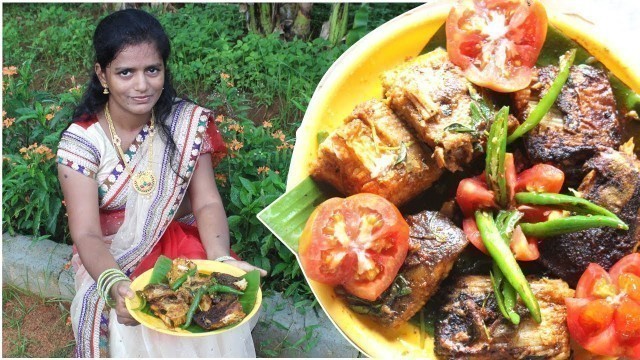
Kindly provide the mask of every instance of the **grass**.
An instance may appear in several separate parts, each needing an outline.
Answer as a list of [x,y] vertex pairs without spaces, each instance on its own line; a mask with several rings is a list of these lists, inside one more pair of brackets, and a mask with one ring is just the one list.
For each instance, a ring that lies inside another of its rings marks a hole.
[[4,356],[13,357],[71,357],[75,344],[71,327],[67,322],[69,315],[68,302],[52,299],[44,299],[37,295],[32,294],[13,286],[4,286],[2,293],[2,308],[3,345],[2,352]]

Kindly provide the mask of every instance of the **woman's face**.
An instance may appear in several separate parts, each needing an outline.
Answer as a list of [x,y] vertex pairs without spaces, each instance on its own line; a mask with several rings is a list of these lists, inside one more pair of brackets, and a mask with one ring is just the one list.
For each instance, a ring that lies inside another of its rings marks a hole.
[[107,85],[110,93],[109,98],[109,111],[122,116],[133,115],[145,115],[150,113],[153,107],[158,100],[163,90],[165,71],[162,58],[154,45],[150,43],[126,46],[103,70],[99,64],[95,64],[95,71],[102,84]]

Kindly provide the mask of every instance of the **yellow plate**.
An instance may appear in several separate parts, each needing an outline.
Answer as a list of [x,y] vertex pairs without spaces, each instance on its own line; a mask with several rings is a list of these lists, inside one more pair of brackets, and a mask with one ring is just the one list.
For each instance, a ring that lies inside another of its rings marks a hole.
[[[159,318],[133,309],[138,306],[136,299],[126,299],[126,307],[134,318],[144,326],[162,333],[178,336],[189,337],[195,337],[208,336],[218,334],[247,322],[259,311],[262,300],[262,293],[260,288],[258,288],[255,305],[251,312],[239,323],[230,328],[216,330],[199,333],[193,333],[180,328],[172,329],[168,328]],[[225,273],[235,276],[241,276],[247,273],[242,270],[224,263],[208,260],[191,260],[198,266],[198,272],[208,274],[215,272]],[[152,268],[139,276],[132,282],[131,287],[134,292],[143,289],[149,282],[152,272]]]
[[[401,63],[408,57],[418,55],[433,35],[444,22],[451,7],[451,1],[432,1],[390,21],[370,33],[349,49],[332,65],[318,85],[310,102],[302,123],[296,134],[296,141],[287,181],[287,189],[291,189],[309,175],[311,162],[316,158],[318,132],[324,130],[329,132],[339,126],[356,105],[364,101],[382,96],[381,73]],[[310,280],[310,285],[321,306],[341,333],[360,351],[369,356],[382,358],[404,356],[410,357],[433,358],[433,339],[420,334],[418,327],[407,324],[395,330],[385,328],[367,317],[353,313],[335,295],[332,287]],[[614,34],[594,30],[594,22],[585,20],[574,11],[570,13],[558,7],[557,1],[544,1],[550,22],[566,35],[577,41],[618,77],[636,92],[640,91],[640,78],[632,70],[637,62],[636,53],[630,53],[614,52],[612,47],[603,44],[614,44],[610,39]],[[581,4],[577,1],[573,1],[576,9]],[[632,46],[633,40],[626,45]]]

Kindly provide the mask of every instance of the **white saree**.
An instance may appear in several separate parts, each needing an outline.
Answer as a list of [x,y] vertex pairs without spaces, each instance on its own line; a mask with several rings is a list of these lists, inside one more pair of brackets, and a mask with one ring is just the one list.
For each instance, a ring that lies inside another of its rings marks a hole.
[[[130,179],[107,136],[95,118],[73,124],[62,134],[57,161],[95,179],[98,183],[101,212],[124,213],[124,216],[106,217],[102,228],[122,224],[111,238],[110,251],[123,271],[130,276],[140,262],[154,247],[172,220],[185,194],[199,156],[202,152],[215,151],[211,138],[212,134],[222,141],[209,111],[190,102],[182,101],[175,105],[170,116],[172,133],[180,156],[176,156],[172,165],[169,160],[169,152],[161,136],[153,136],[153,158],[150,163],[157,180],[156,188],[152,194],[145,196],[138,194],[131,186]],[[76,270],[76,294],[70,307],[74,333],[76,337],[76,355],[82,357],[255,357],[255,351],[250,331],[257,320],[231,329],[221,334],[202,337],[180,337],[163,334],[140,325],[131,327],[118,323],[114,311],[105,306],[105,302],[97,294],[95,281],[80,262],[79,256],[75,254],[72,261]],[[146,125],[125,154],[134,170],[138,165],[143,169],[149,165],[147,156],[149,141],[144,141],[149,132]],[[172,167],[177,167],[182,179]]]

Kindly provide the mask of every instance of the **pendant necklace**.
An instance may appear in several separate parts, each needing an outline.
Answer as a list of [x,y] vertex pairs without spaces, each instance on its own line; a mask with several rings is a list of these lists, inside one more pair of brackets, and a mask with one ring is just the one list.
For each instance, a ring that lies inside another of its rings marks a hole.
[[121,147],[121,138],[117,135],[108,107],[106,103],[104,111],[105,117],[107,121],[113,144],[117,151],[123,163],[126,170],[129,174],[132,180],[132,186],[140,195],[148,195],[156,188],[156,179],[151,169],[153,153],[153,138],[155,134],[155,118],[153,109],[149,127],[149,151],[147,168],[136,173],[130,168]]

